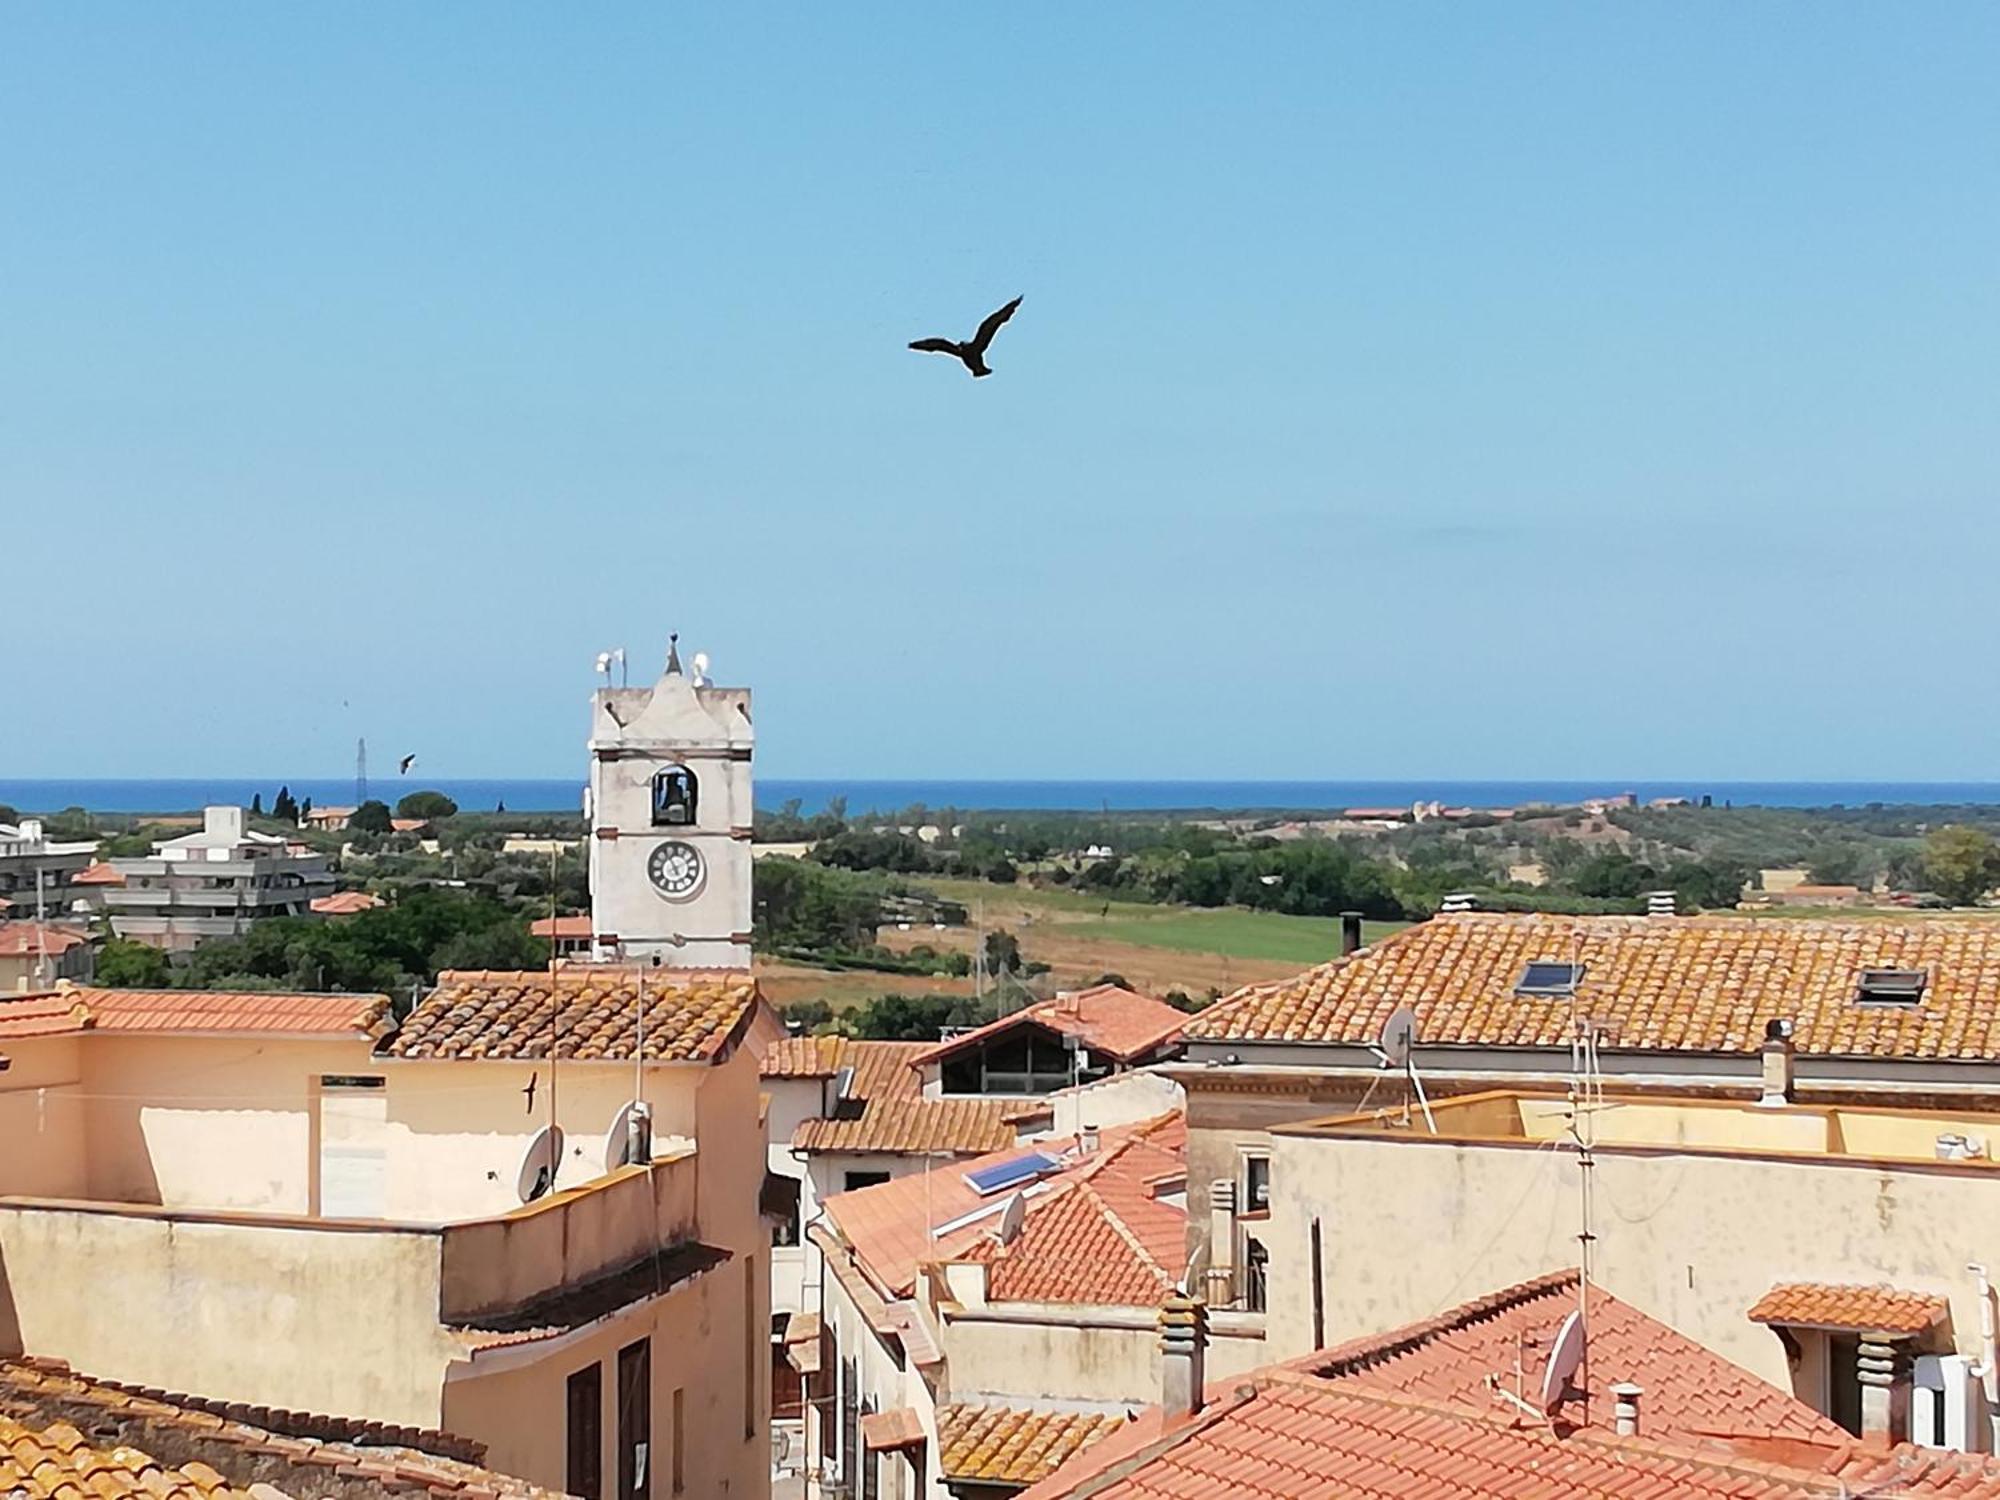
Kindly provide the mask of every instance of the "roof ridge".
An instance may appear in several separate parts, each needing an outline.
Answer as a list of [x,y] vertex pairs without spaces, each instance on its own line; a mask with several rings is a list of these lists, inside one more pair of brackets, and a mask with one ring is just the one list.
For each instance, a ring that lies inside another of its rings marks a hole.
[[[1374,1334],[1364,1335],[1289,1362],[1285,1365],[1330,1381],[1409,1351],[1453,1331],[1574,1286],[1578,1273],[1571,1268],[1544,1274],[1457,1305],[1418,1322]],[[1601,1299],[1617,1300],[1600,1286],[1592,1288]]]
[[1077,1184],[1078,1189],[1085,1193],[1103,1215],[1114,1231],[1134,1254],[1165,1284],[1164,1289],[1171,1289],[1178,1282],[1147,1248],[1116,1208],[1088,1180]]

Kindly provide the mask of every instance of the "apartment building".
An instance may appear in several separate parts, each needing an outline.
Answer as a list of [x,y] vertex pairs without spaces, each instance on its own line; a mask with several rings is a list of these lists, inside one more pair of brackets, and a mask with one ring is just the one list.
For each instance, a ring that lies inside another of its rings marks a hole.
[[185,950],[211,938],[239,935],[250,924],[265,917],[307,915],[313,901],[331,895],[335,888],[327,857],[279,836],[249,829],[241,807],[205,807],[200,831],[157,842],[149,856],[112,859],[105,874],[94,876],[89,888],[117,936],[171,951]]
[[95,1380],[228,1404],[229,1414],[282,1413],[281,1428],[314,1413],[323,1433],[393,1429],[532,1487],[584,1495],[764,1496],[769,1489],[767,1276],[756,1189],[764,1167],[756,1056],[747,1044],[760,1008],[750,976],[689,971],[646,978],[614,965],[542,972],[446,974],[398,1029],[382,996],[119,991],[72,985],[0,1005],[0,1357],[56,1359]]
[[0,823],[0,918],[29,919],[57,919],[71,912],[78,895],[71,890],[72,881],[93,863],[97,841],[63,841],[50,838],[41,819],[24,819],[18,824]]

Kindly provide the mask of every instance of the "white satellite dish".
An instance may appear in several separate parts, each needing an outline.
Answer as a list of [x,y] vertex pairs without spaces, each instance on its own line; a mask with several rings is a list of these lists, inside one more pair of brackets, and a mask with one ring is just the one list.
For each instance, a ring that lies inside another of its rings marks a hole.
[[561,1162],[564,1138],[560,1127],[550,1125],[542,1128],[531,1141],[524,1154],[517,1176],[518,1195],[523,1203],[532,1202],[552,1191]]
[[1016,1193],[1009,1200],[1002,1212],[997,1235],[1001,1244],[1011,1244],[1020,1234],[1025,1221],[1026,1203],[1024,1194]]
[[1585,1352],[1585,1330],[1580,1309],[1569,1313],[1559,1328],[1545,1367],[1541,1389],[1542,1411],[1552,1413],[1560,1403],[1571,1379],[1581,1365]]
[[1398,1006],[1385,1022],[1379,1034],[1377,1048],[1385,1066],[1401,1068],[1409,1065],[1416,1037],[1416,1018],[1411,1007],[1406,1004]]
[[[641,1161],[641,1157],[636,1153],[632,1127],[635,1115],[645,1119],[648,1114],[647,1107],[638,1101],[629,1101],[618,1110],[606,1134],[604,1146],[604,1164],[607,1172]],[[646,1130],[645,1139],[650,1142],[650,1131]]]

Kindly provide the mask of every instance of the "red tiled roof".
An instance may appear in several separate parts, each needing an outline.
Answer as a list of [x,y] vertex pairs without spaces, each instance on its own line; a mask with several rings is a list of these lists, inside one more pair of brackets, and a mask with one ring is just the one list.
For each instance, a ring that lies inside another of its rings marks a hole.
[[1776,1284],[1748,1313],[1750,1320],[1761,1323],[1863,1332],[1879,1332],[1906,1336],[1925,1332],[1945,1318],[1949,1303],[1942,1297],[1884,1286],[1861,1286],[1813,1283]]
[[969,1404],[951,1404],[938,1409],[939,1470],[946,1481],[1028,1485],[1045,1477],[1071,1456],[1125,1424],[1122,1415],[1096,1412],[1067,1412]]
[[758,1002],[755,981],[748,970],[676,969],[650,972],[637,966],[581,963],[557,966],[553,998],[549,971],[446,971],[382,1051],[395,1058],[534,1060],[549,1057],[588,1060],[630,1060],[635,1057],[640,986],[645,992],[644,1058],[659,1061],[714,1061],[721,1057],[750,1024]]
[[1142,1058],[1176,1038],[1191,1017],[1165,1002],[1115,985],[1105,984],[1042,1001],[930,1048],[919,1061],[935,1062],[981,1044],[995,1036],[1029,1022],[1077,1039],[1087,1049],[1126,1063]]
[[67,986],[18,999],[0,999],[0,1037],[26,1037],[86,1032],[243,1033],[290,1036],[368,1036],[378,1032],[388,1013],[388,999],[380,995],[118,989],[87,986]]
[[[1967,920],[1799,921],[1739,917],[1584,917],[1474,913],[1441,916],[1286,980],[1247,988],[1189,1019],[1188,1039],[1369,1044],[1398,1004],[1414,1007],[1419,1035],[1429,1045],[1567,1046],[1572,1008],[1564,999],[1513,993],[1529,961],[1582,962],[1585,970],[1578,994],[1591,1015],[1606,1026],[1608,1049],[1748,1053],[1759,1049],[1767,1020],[1790,1019],[1796,1050],[1807,1055],[1969,1059],[2000,1059],[2000,923]],[[1928,975],[1921,1003],[1913,1007],[1856,1005],[1857,982],[1868,968],[1917,969]]]
[[70,885],[98,885],[121,886],[125,884],[125,876],[108,862],[96,861],[71,878]]
[[1536,1500],[1832,1500],[1836,1494],[1892,1493],[1904,1500],[1992,1500],[2000,1495],[2000,1462],[1975,1456],[1845,1443],[1814,1451],[1798,1466],[1759,1461],[1716,1444],[1680,1444],[1649,1436],[1623,1437],[1588,1428],[1564,1434],[1496,1403],[1484,1410],[1329,1384],[1288,1372],[1265,1371],[1249,1377],[1194,1418],[1164,1425],[1156,1409],[1069,1460],[1055,1474],[1021,1493],[1022,1500],[1302,1500],[1306,1496],[1334,1500]]
[[348,915],[381,907],[385,904],[381,898],[370,893],[356,890],[346,890],[315,899],[310,902],[311,911],[324,915]]
[[530,935],[541,939],[555,938],[559,940],[589,940],[593,935],[592,918],[588,915],[563,915],[536,919],[530,925]]
[[33,957],[44,953],[52,957],[61,955],[78,946],[88,944],[92,937],[86,932],[54,924],[29,921],[0,922],[0,957]]
[[[1161,1172],[1184,1168],[1186,1125],[1178,1112],[1137,1124],[1103,1130],[1097,1152],[1082,1154],[1074,1141],[1037,1141],[828,1198],[825,1216],[853,1251],[868,1279],[890,1296],[908,1295],[922,1263],[980,1257],[979,1246],[991,1243],[998,1213],[1011,1194],[981,1195],[966,1182],[967,1174],[1035,1150],[1059,1157],[1062,1166],[1026,1191],[1030,1223],[1043,1203],[1066,1184],[1089,1183],[1094,1196],[1064,1210],[1029,1242],[1026,1224],[1010,1255],[1007,1270],[993,1278],[1024,1300],[1063,1300],[1064,1261],[1096,1218],[1119,1245],[1109,1267],[1084,1277],[1085,1300],[1113,1300],[1105,1290],[1131,1288],[1150,1261],[1166,1264],[1182,1254],[1185,1212],[1155,1201],[1147,1212],[1133,1202]],[[983,1215],[940,1238],[932,1229],[975,1214]],[[1180,1215],[1171,1246],[1164,1221],[1169,1214]],[[1102,1247],[1102,1235],[1093,1235],[1090,1243]]]
[[927,1439],[920,1417],[911,1407],[900,1407],[885,1411],[865,1414],[860,1417],[860,1431],[864,1447],[871,1452],[923,1445]]
[[[1644,1430],[1655,1436],[1680,1440],[1742,1433],[1838,1442],[1844,1430],[1801,1402],[1599,1288],[1592,1288],[1590,1311],[1590,1400],[1566,1400],[1559,1414],[1564,1425],[1612,1426],[1611,1386],[1626,1379],[1644,1386]],[[1491,1404],[1487,1381],[1496,1375],[1511,1386],[1518,1363],[1525,1368],[1530,1397],[1562,1322],[1577,1308],[1577,1275],[1563,1270],[1492,1294],[1417,1324],[1348,1342],[1293,1362],[1292,1367],[1328,1382],[1481,1408]]]
[[845,1106],[839,1117],[804,1119],[794,1133],[792,1145],[799,1150],[869,1153],[950,1153],[971,1156],[1012,1145],[1016,1134],[1006,1121],[1007,1104],[992,1098],[924,1098],[921,1078],[911,1063],[928,1049],[927,1043],[860,1040],[830,1036],[785,1038],[770,1046],[760,1064],[764,1079],[828,1079],[846,1067],[854,1070]]
[[[481,1467],[482,1446],[451,1434],[137,1389],[72,1373],[59,1363],[38,1360],[0,1360],[0,1493],[21,1494],[33,1500],[208,1500],[252,1494],[333,1494],[357,1479],[380,1489],[438,1496],[541,1496],[551,1493],[520,1479]],[[154,1449],[182,1460],[178,1468],[149,1456]]]

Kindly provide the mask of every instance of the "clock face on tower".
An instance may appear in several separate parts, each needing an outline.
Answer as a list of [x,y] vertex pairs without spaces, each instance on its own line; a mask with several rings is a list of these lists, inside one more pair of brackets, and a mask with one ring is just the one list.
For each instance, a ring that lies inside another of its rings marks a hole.
[[704,875],[704,862],[699,852],[688,843],[667,840],[654,848],[647,861],[647,874],[655,888],[668,899],[679,900],[692,896],[700,885]]

